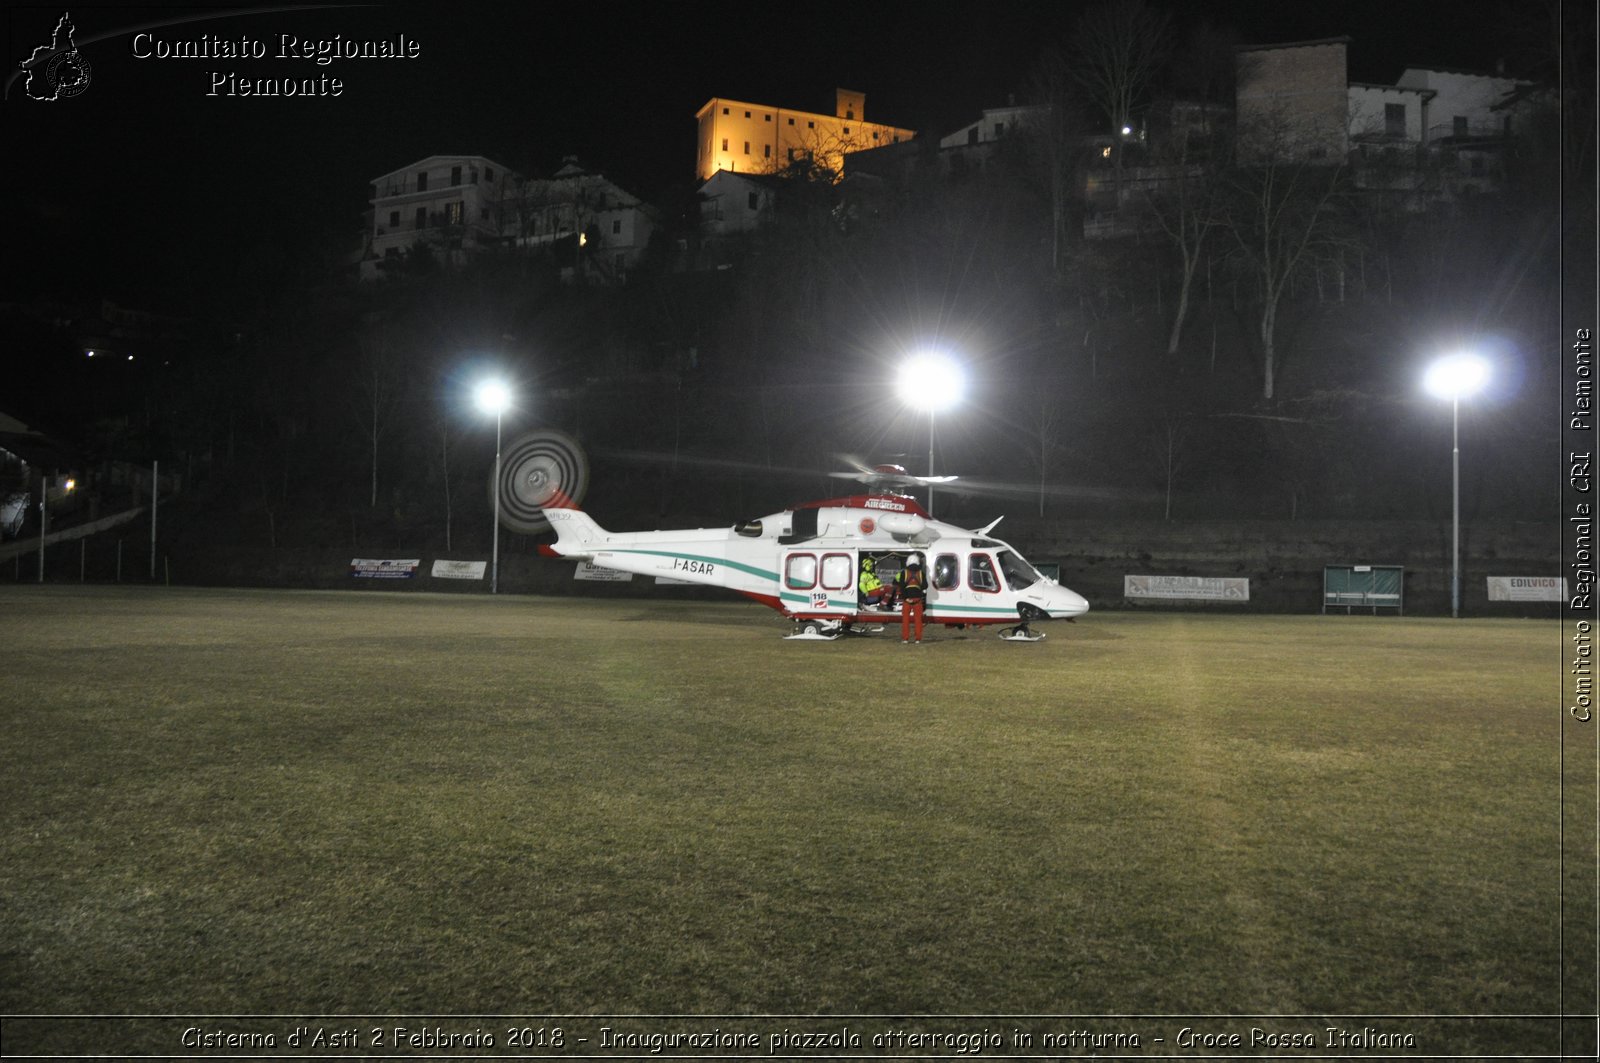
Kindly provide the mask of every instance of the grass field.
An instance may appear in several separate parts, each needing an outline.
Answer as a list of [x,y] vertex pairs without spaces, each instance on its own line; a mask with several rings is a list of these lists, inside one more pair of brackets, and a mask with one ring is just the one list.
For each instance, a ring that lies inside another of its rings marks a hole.
[[1096,613],[1032,646],[940,629],[920,648],[885,639],[783,642],[784,624],[756,605],[401,594],[30,587],[0,589],[6,797],[0,816],[0,1010],[7,1013],[848,1014],[1547,1014],[1560,1009],[1560,630],[1554,622]]

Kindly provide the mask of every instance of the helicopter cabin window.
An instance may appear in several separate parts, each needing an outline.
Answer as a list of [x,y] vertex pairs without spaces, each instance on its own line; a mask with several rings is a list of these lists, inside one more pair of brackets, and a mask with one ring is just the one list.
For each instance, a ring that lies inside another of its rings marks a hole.
[[855,585],[854,572],[854,564],[851,556],[847,554],[826,554],[822,560],[821,586],[827,590],[847,590]]
[[817,585],[817,558],[811,554],[791,554],[785,563],[785,586],[792,589],[808,589]]
[[958,555],[950,554],[941,554],[935,559],[933,569],[932,586],[939,590],[951,590],[957,588],[960,582],[959,563]]
[[1042,577],[1038,571],[1019,555],[1010,550],[1002,550],[999,555],[1000,567],[1008,586],[1015,590],[1021,590],[1038,582]]
[[986,554],[971,554],[969,560],[968,582],[971,590],[996,594],[1000,588],[991,558]]

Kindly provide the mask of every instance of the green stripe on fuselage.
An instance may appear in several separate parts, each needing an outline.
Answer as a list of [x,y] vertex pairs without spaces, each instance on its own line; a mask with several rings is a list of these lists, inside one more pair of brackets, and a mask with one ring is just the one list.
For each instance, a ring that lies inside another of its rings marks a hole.
[[723,557],[690,554],[676,551],[636,549],[632,548],[613,548],[604,552],[615,554],[633,554],[662,557],[692,561],[713,565],[720,565],[741,571],[761,579],[777,582],[777,573]]

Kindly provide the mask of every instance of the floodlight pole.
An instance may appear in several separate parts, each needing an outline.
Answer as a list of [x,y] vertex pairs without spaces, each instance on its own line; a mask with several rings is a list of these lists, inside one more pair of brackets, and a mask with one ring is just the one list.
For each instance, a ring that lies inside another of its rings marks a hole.
[[1452,583],[1451,588],[1452,618],[1459,618],[1460,612],[1460,462],[1459,439],[1459,395],[1452,395],[1452,489],[1453,501],[1452,524]]
[[936,412],[930,406],[929,413],[930,424],[929,441],[928,474],[930,481],[928,488],[929,493],[928,504],[928,513],[931,518],[934,514],[934,485],[931,481],[934,474],[935,432]]
[[491,574],[491,594],[498,594],[498,553],[500,517],[501,473],[501,433],[503,410],[496,410],[496,446],[494,472],[494,514]]
[[48,474],[41,474],[40,522],[40,527],[38,557],[38,576],[37,581],[42,584],[44,580],[48,517],[47,501],[50,478]]

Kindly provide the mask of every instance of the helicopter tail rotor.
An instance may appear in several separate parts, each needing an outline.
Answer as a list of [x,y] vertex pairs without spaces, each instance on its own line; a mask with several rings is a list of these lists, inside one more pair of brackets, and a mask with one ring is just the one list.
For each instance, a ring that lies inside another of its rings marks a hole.
[[588,459],[581,446],[565,433],[551,429],[540,429],[520,436],[503,451],[498,484],[491,473],[490,498],[492,505],[498,492],[501,525],[509,530],[534,535],[552,527],[544,510],[576,508],[586,493],[589,475]]

